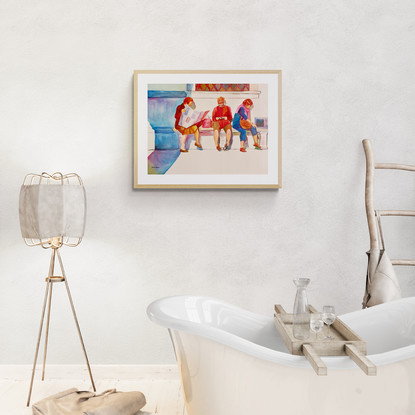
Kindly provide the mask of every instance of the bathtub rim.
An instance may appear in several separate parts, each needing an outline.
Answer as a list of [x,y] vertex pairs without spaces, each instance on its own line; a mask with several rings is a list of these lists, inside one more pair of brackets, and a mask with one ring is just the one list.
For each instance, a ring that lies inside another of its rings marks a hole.
[[[248,340],[219,328],[210,326],[171,316],[160,309],[160,305],[168,301],[188,298],[203,300],[213,301],[217,304],[242,314],[261,319],[265,322],[273,321],[273,317],[255,313],[213,297],[194,295],[176,295],[163,297],[150,303],[147,308],[147,315],[151,321],[167,329],[172,330],[181,331],[205,338],[227,346],[257,358],[271,362],[291,367],[306,368],[310,367],[309,363],[304,356],[291,355],[290,353],[271,349]],[[410,359],[415,357],[415,344],[381,353],[366,356],[377,366],[382,366]],[[347,356],[339,356],[322,357],[322,359],[329,369],[356,369],[357,367],[353,361]],[[367,312],[373,313],[376,308],[373,307],[368,309],[355,311],[341,316],[351,316],[356,313]],[[375,307],[387,307],[390,303],[386,303]],[[414,301],[415,297],[411,297],[397,301],[412,299]]]

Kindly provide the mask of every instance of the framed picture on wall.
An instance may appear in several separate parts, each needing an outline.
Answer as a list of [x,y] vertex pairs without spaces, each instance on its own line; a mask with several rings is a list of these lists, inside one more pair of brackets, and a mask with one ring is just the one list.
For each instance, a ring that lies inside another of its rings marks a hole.
[[281,142],[281,70],[242,71],[164,71],[136,70],[134,74],[134,188],[282,188]]

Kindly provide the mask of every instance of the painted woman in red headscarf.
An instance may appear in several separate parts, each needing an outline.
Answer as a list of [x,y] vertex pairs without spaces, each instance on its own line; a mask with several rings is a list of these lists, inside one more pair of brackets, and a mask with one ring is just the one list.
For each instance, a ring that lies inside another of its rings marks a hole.
[[189,152],[185,147],[186,138],[190,134],[194,134],[196,147],[202,150],[203,149],[200,143],[199,124],[195,124],[187,128],[180,126],[179,122],[182,115],[185,111],[186,105],[193,109],[197,108],[194,101],[191,97],[186,97],[183,102],[183,103],[179,105],[176,109],[175,117],[176,121],[175,124],[175,129],[178,130],[181,135],[180,138],[180,152]]

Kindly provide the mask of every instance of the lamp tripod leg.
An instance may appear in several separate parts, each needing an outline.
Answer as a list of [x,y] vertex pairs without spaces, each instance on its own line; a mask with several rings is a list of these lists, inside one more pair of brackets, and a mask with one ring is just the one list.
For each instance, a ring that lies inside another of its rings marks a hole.
[[50,321],[51,307],[52,295],[53,283],[51,279],[51,278],[54,274],[55,260],[55,251],[54,249],[52,254],[48,279],[47,281],[50,282],[49,296],[48,303],[48,309],[46,327],[45,337],[44,356],[43,362],[42,377],[42,381],[44,380],[45,376],[45,369],[47,353],[48,340],[49,332]]
[[43,363],[42,377],[42,381],[44,381],[45,375],[45,369],[47,353],[48,340],[49,330],[50,320],[51,306],[52,294],[53,284],[54,283],[50,282],[49,296],[48,303],[48,308],[46,325],[45,338],[44,354]]
[[[35,357],[33,364],[32,375],[30,382],[29,395],[27,399],[27,403],[26,407],[30,405],[30,398],[32,397],[33,381],[35,377],[37,357],[38,357],[39,353],[40,340],[42,336],[43,323],[45,319],[45,315],[46,307],[48,299],[48,293],[49,295],[48,328],[49,326],[50,304],[52,297],[52,281],[51,279],[55,265],[55,250],[52,250],[52,253],[50,259],[48,279],[46,284],[45,297],[43,301],[42,316],[40,320],[39,334],[38,334],[36,346]],[[46,336],[45,349],[46,350],[47,338]],[[46,352],[45,353],[45,359],[46,357]]]
[[51,282],[48,282],[47,285],[45,293],[43,308],[42,312],[40,325],[38,337],[35,354],[33,366],[29,392],[27,403],[27,406],[29,406],[30,402],[33,385],[37,359],[38,355],[43,325],[48,294],[50,288]]
[[91,382],[94,391],[95,393],[96,389],[93,378],[86,350],[81,332],[74,306],[69,287],[66,276],[64,270],[63,265],[59,251],[57,249],[57,254],[59,263],[62,273],[62,275],[64,279],[66,289],[70,303],[75,322],[81,343],[86,362]]
[[[45,299],[43,300],[42,317],[40,318],[40,322],[39,333],[37,337],[35,356],[34,363],[33,361],[32,377],[30,381],[29,395],[27,399],[27,403],[26,407],[30,405],[30,399],[32,395],[33,383],[35,376],[37,357],[39,353],[40,340],[42,336],[43,321],[45,320],[46,303],[47,303],[49,291],[50,290],[52,289],[52,283],[50,279],[51,275],[49,271],[49,276],[48,281],[46,285],[45,295]],[[53,258],[52,256],[51,260],[51,264],[52,264]]]

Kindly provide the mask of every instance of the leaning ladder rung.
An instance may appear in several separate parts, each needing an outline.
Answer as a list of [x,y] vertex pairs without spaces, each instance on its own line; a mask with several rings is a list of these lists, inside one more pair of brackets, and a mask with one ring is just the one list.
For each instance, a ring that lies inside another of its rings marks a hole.
[[415,266],[415,260],[410,260],[396,259],[392,259],[391,261],[392,265],[412,266]]
[[415,166],[411,165],[402,164],[390,163],[375,163],[375,169],[391,169],[398,170],[415,171]]
[[415,216],[415,211],[413,210],[379,210],[378,212],[380,216]]
[[[50,279],[52,283],[57,282],[61,282],[65,281],[65,278],[62,276],[51,276]],[[45,280],[47,282],[49,281],[49,277],[46,277]]]

